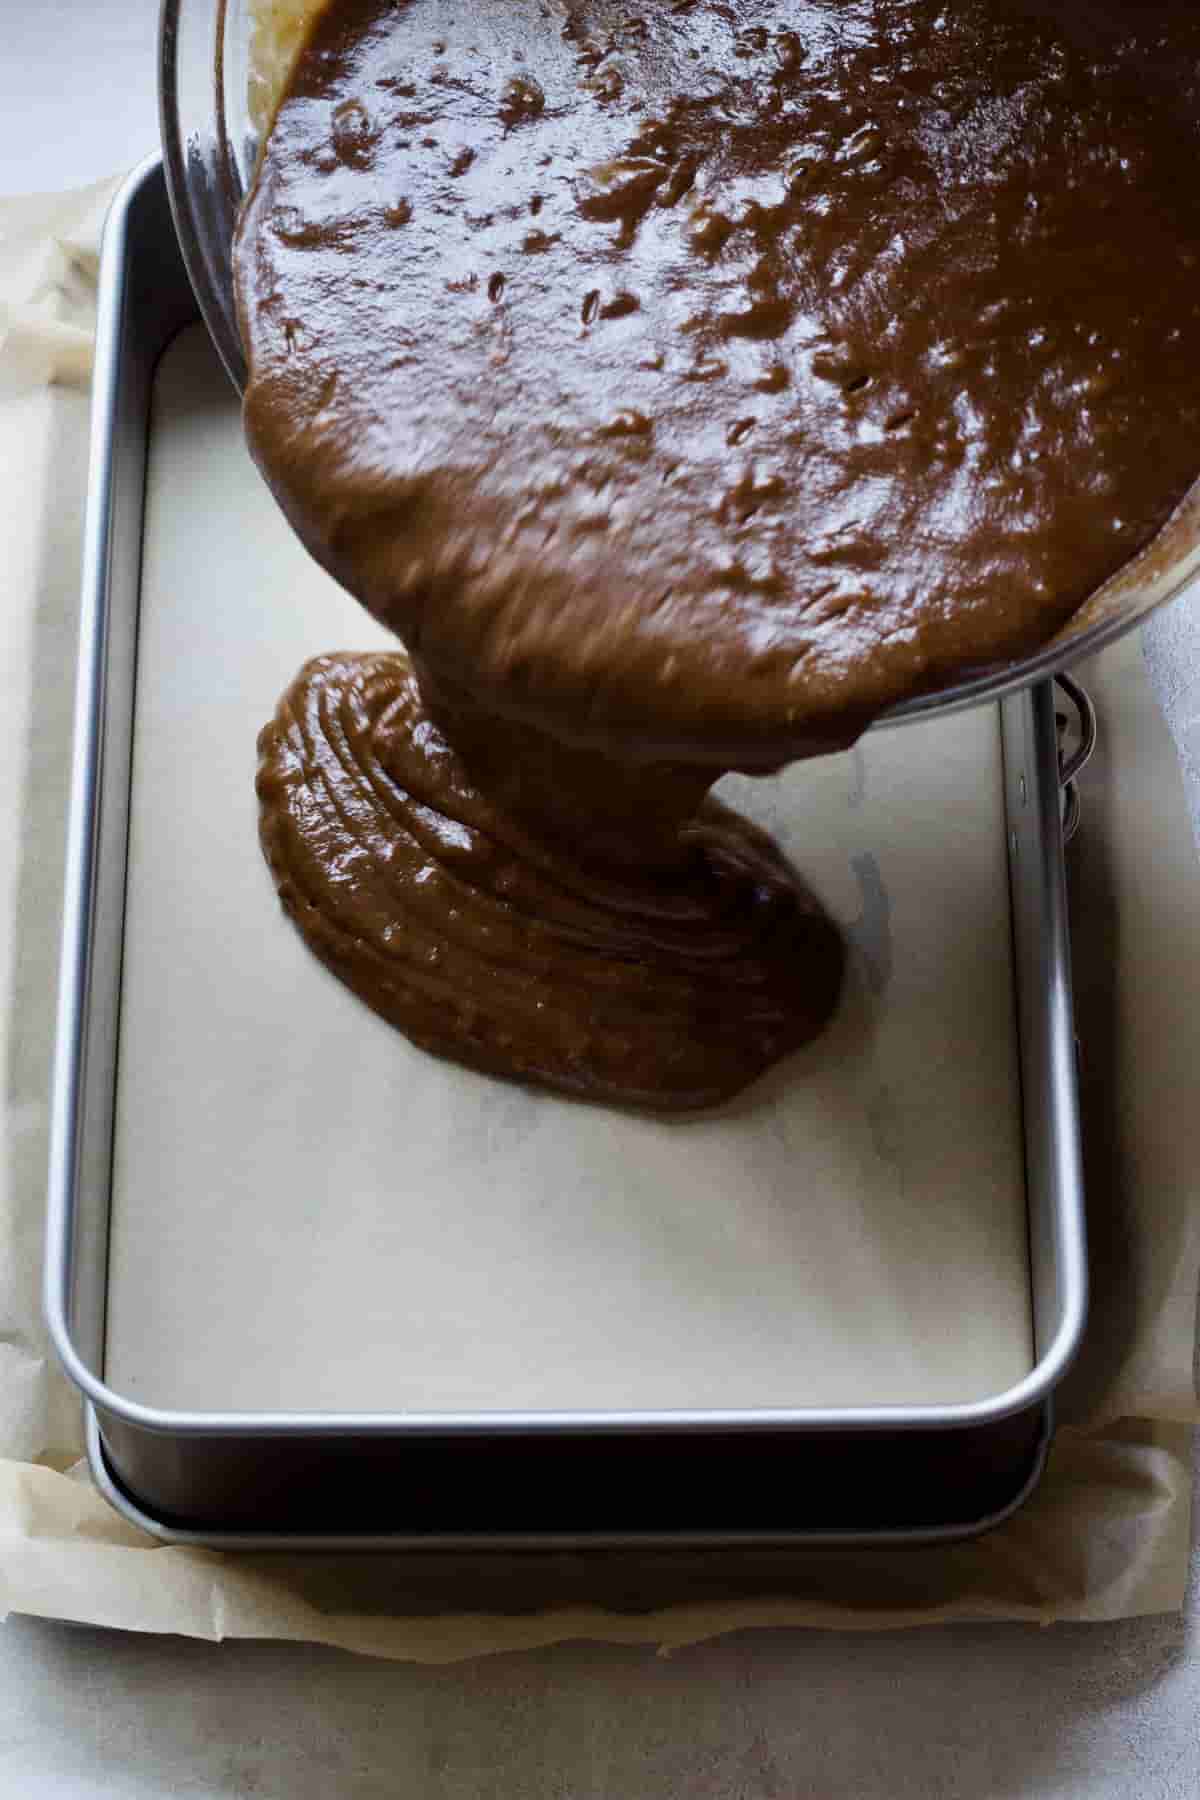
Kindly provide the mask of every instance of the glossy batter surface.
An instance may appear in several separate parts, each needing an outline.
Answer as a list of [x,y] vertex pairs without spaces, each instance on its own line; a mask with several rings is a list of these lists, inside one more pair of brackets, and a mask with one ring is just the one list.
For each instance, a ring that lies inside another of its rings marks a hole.
[[247,218],[239,262],[253,375],[246,412],[252,445],[316,554],[426,659],[452,666],[487,702],[580,736],[636,731],[639,747],[738,762],[793,753],[815,727],[838,736],[892,699],[1041,640],[1158,529],[1200,469],[1200,12],[1186,0],[786,0],[786,4],[610,4],[603,0],[335,0],[291,81]]
[[[658,0],[635,11],[607,0],[333,0],[292,73],[243,222],[236,260],[251,378],[245,407],[249,443],[307,547],[411,649],[431,719],[420,726],[403,664],[388,678],[410,697],[395,719],[466,745],[474,787],[564,868],[651,867],[660,894],[677,878],[689,812],[722,768],[760,769],[852,739],[888,703],[1035,646],[1158,531],[1200,468],[1200,14],[1187,0],[793,0],[769,6]],[[357,826],[321,839],[325,889],[304,929],[342,904]],[[281,830],[283,726],[266,734],[264,833],[269,846]],[[654,954],[599,936],[600,966],[656,981]],[[375,671],[338,664],[305,678],[309,693],[338,682],[335,710]],[[447,1008],[440,1035],[395,1015],[421,1042],[478,1061]],[[747,1051],[715,1084],[733,1092],[765,1059]],[[826,944],[807,970],[812,993],[831,1003]],[[397,880],[392,923],[418,915],[413,884]],[[357,937],[376,948],[386,922],[372,901]],[[533,889],[513,907],[533,923],[546,901]],[[793,1041],[815,1028],[816,1002],[799,1008]]]

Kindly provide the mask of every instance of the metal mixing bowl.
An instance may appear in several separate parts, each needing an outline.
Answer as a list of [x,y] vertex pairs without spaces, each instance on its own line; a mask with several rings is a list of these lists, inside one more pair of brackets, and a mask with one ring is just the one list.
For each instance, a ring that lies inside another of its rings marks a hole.
[[[246,372],[234,308],[230,250],[239,207],[252,178],[263,128],[273,104],[272,75],[262,73],[274,45],[275,79],[285,72],[289,45],[322,0],[163,0],[160,46],[161,127],[168,186],[182,251],[204,319],[230,376],[240,390]],[[1200,574],[1200,478],[1153,544],[1095,593],[1050,642],[1036,652],[894,707],[879,723],[894,723],[990,699],[1055,673],[1120,636],[1160,605],[1178,597]]]

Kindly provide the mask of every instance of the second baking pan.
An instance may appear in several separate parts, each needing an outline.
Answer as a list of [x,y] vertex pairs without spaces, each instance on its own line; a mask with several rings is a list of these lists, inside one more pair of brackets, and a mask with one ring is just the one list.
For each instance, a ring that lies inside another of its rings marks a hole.
[[844,920],[854,949],[850,993],[832,1038],[721,1118],[671,1127],[529,1095],[420,1058],[317,969],[278,914],[253,838],[253,730],[303,654],[371,640],[371,626],[301,558],[243,458],[232,397],[194,321],[157,167],[147,167],[123,191],[106,237],[50,1204],[46,1308],[61,1356],[92,1408],[96,1476],[129,1515],[169,1538],[223,1544],[474,1546],[918,1541],[965,1534],[1006,1514],[1030,1488],[1046,1451],[1050,1397],[1078,1343],[1085,1311],[1084,1247],[1053,701],[1048,688],[889,738],[734,797],[777,830]]

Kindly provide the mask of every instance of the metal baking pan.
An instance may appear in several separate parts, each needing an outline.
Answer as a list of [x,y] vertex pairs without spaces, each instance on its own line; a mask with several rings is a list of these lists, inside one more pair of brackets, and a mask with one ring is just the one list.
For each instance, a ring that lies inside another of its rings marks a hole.
[[122,1512],[162,1538],[225,1547],[487,1548],[915,1543],[963,1538],[1005,1518],[1036,1485],[1050,1443],[1052,1394],[1079,1346],[1086,1314],[1086,1262],[1055,715],[1049,684],[1004,699],[999,710],[1030,1267],[1033,1352],[1029,1372],[997,1394],[963,1404],[512,1411],[188,1411],[144,1404],[105,1380],[106,1314],[146,469],[154,372],[167,345],[198,316],[174,237],[161,170],[155,161],[132,176],[114,206],[103,251],[74,767],[49,1183],[45,1310],[58,1355],[87,1402],[89,1455],[96,1482]]

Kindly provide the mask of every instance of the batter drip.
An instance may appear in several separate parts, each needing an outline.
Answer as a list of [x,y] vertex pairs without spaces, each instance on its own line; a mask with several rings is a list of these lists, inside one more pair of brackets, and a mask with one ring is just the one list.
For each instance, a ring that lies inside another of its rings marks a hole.
[[464,759],[429,720],[406,657],[384,653],[322,657],[304,668],[261,738],[262,839],[284,905],[327,967],[417,1044],[474,1066],[595,1098],[680,1110],[708,1106],[727,1096],[819,1030],[835,1000],[841,973],[841,941],[767,836],[712,799],[701,800],[694,782],[662,780],[658,797],[675,787],[683,818],[656,820],[655,856],[608,865],[581,862],[576,846],[560,846],[544,818],[531,837],[519,811],[478,788]]
[[251,449],[310,551],[407,645],[414,661],[330,658],[307,669],[262,738],[262,834],[286,903],[329,966],[419,1043],[468,1063],[611,1099],[682,1108],[724,1098],[819,1029],[835,1002],[842,962],[834,934],[776,851],[702,797],[726,768],[758,772],[849,742],[888,704],[1037,646],[1162,527],[1200,469],[1200,137],[1200,16],[1187,0],[828,0],[649,0],[635,14],[612,0],[337,0],[319,17],[277,114],[236,246]]

